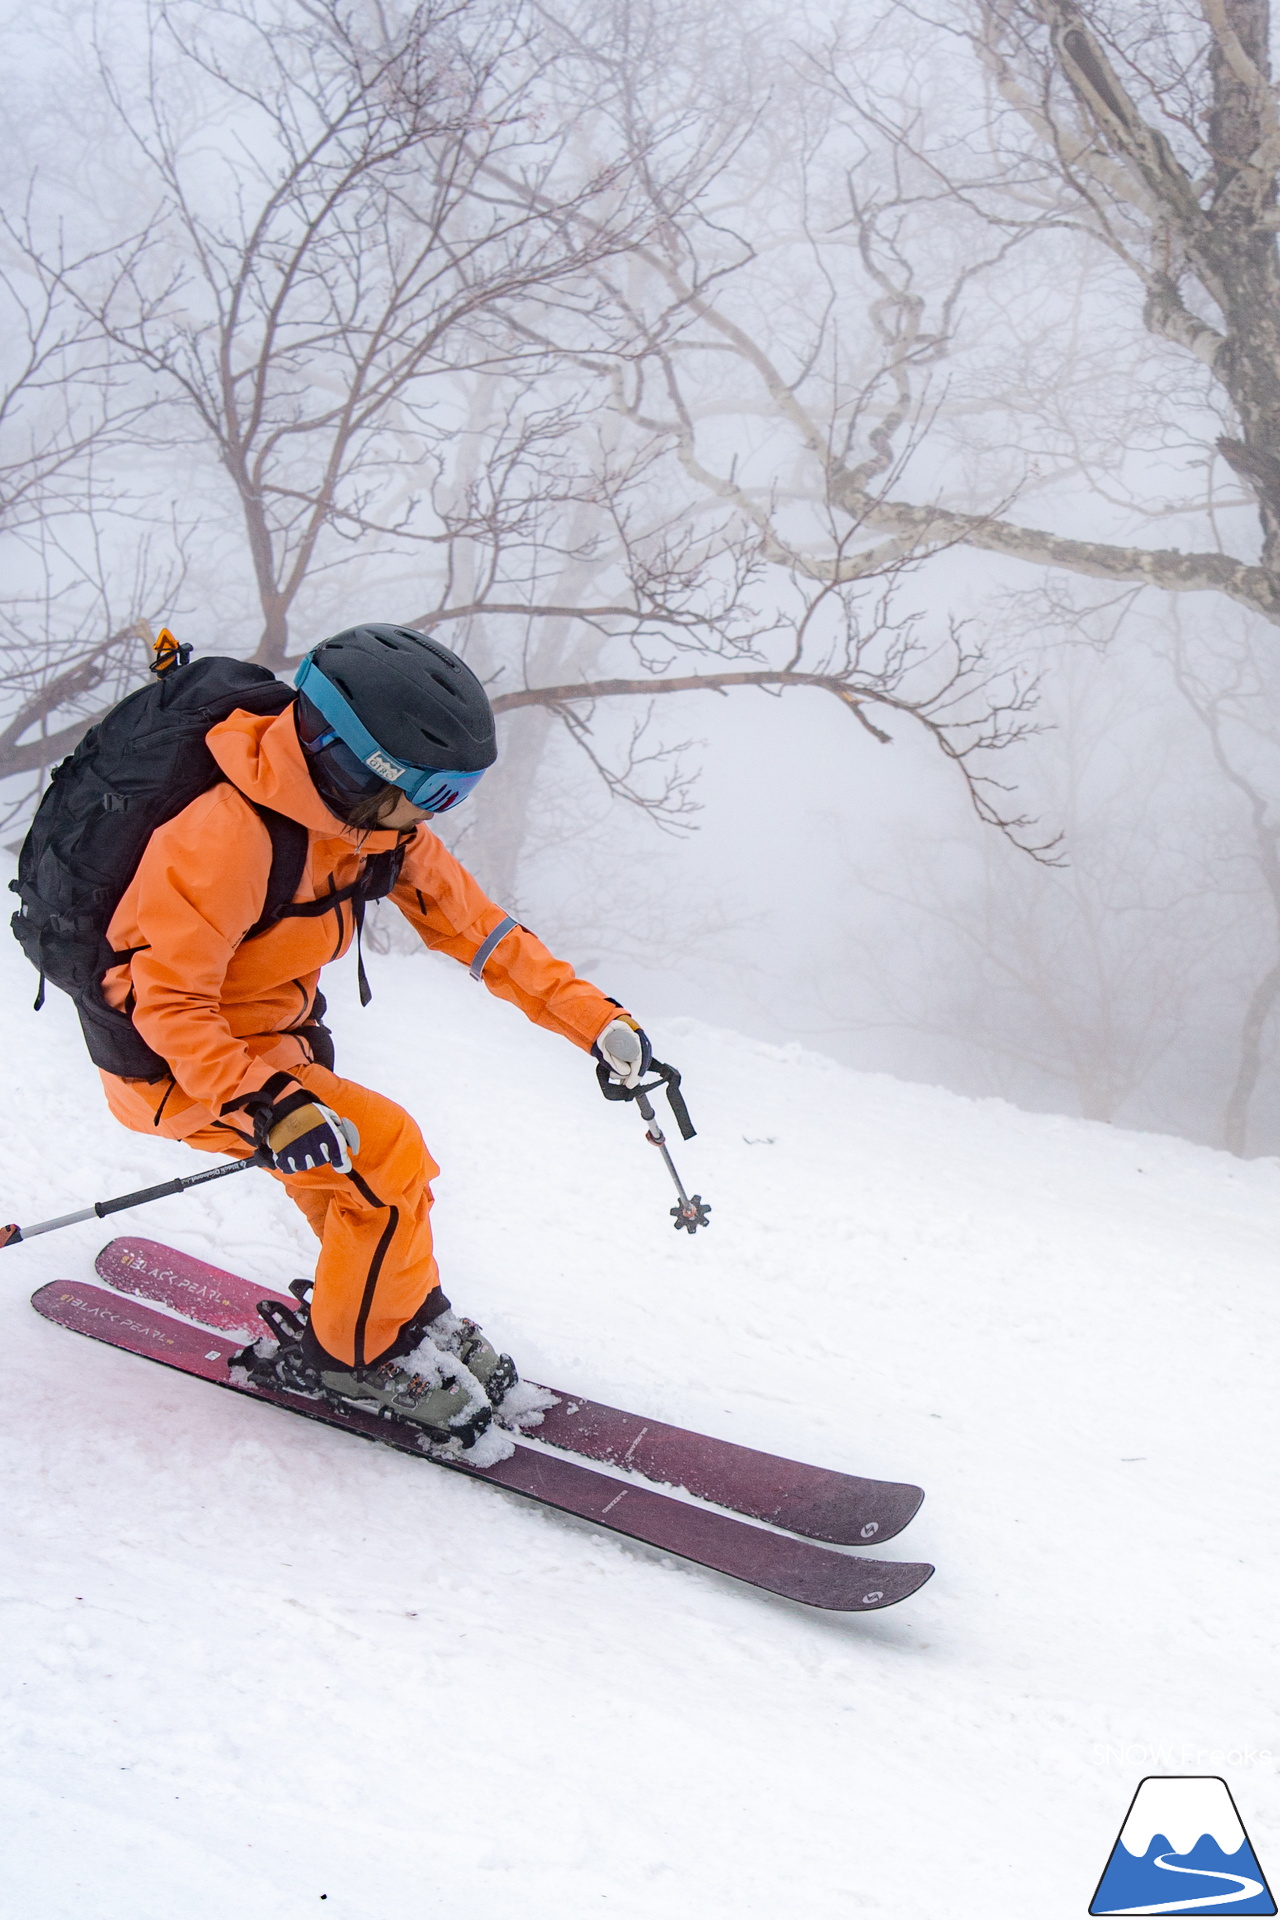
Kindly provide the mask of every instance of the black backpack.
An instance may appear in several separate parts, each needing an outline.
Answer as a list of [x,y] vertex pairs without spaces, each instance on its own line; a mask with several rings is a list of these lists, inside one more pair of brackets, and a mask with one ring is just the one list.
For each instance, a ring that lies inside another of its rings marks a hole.
[[[98,1067],[119,1076],[153,1081],[169,1077],[170,1066],[141,1038],[126,1010],[107,1006],[100,987],[106,970],[131,956],[112,951],[106,936],[112,915],[137,870],[151,834],[224,777],[204,739],[209,730],[237,710],[279,715],[297,696],[264,667],[221,657],[168,667],[156,679],[129,695],[86,734],[71,756],[56,766],[20,853],[17,879],[9,884],[23,904],[10,920],[14,934],[42,978],[35,1007],[42,1006],[46,979],[67,992],[75,1003],[90,1056]],[[297,907],[290,904],[305,870],[309,831],[288,817],[251,802],[271,834],[272,864],[261,916],[245,937],[253,938],[287,915],[316,915],[352,898],[359,930],[365,902],[389,892],[398,874],[402,849],[370,859],[356,884]],[[327,1033],[316,1025],[314,1052],[322,1062]],[[367,1002],[368,990],[361,962],[361,999]],[[324,1009],[318,995],[315,1024]]]

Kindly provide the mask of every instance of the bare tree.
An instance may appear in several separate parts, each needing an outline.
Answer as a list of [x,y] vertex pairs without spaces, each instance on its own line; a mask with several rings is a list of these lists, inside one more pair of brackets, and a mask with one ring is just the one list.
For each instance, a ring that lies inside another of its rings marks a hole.
[[[1122,266],[1140,302],[1143,323],[1153,337],[1177,350],[1188,372],[1204,370],[1200,410],[1232,424],[1204,447],[1208,467],[1214,448],[1255,501],[1262,538],[1259,565],[1242,554],[1119,548],[1096,542],[1058,544],[1042,557],[1082,572],[1173,589],[1216,589],[1272,621],[1280,620],[1280,470],[1273,453],[1280,421],[1280,261],[1277,257],[1277,170],[1280,166],[1280,119],[1271,71],[1269,0],[1204,0],[1197,5],[1118,7],[1057,0],[981,0],[969,37],[1006,108],[1000,131],[1020,130],[998,150],[1024,183],[1033,168],[1043,206],[1036,217],[1084,234]],[[984,203],[986,215],[1011,230],[1009,216]],[[1004,530],[993,528],[989,543],[999,550]]]
[[[1270,61],[1268,0],[1197,0],[1197,4],[1119,6],[1072,0],[978,0],[970,7],[927,20],[933,29],[972,48],[990,89],[984,122],[963,169],[954,140],[945,174],[918,119],[861,96],[846,67],[831,73],[860,128],[891,145],[912,184],[891,211],[950,201],[990,232],[997,263],[1032,239],[1057,241],[1056,259],[1069,266],[1073,238],[1092,247],[1097,268],[1118,267],[1149,335],[1173,356],[1150,356],[1144,386],[1169,440],[1197,446],[1204,483],[1197,506],[1212,545],[1199,551],[1112,542],[1019,525],[993,500],[973,514],[900,498],[896,487],[870,498],[866,473],[841,473],[837,485],[877,526],[923,549],[956,539],[978,548],[1112,582],[1224,594],[1272,621],[1280,620],[1280,471],[1273,454],[1280,417],[1280,279],[1276,219],[1280,126]],[[852,209],[867,255],[899,304],[908,290],[903,261],[894,262],[883,204]],[[1254,503],[1262,540],[1258,560],[1248,554],[1245,527],[1212,471],[1217,456]],[[1095,418],[1094,473],[1117,466],[1104,423]],[[1168,498],[1130,498],[1127,506],[1172,518]],[[1236,527],[1237,551],[1223,550],[1218,532],[1224,518]]]
[[1203,731],[1213,762],[1234,800],[1241,822],[1240,843],[1223,852],[1219,885],[1223,897],[1234,890],[1261,908],[1264,952],[1239,1017],[1235,1065],[1223,1112],[1222,1141],[1229,1151],[1242,1155],[1248,1146],[1251,1111],[1267,1057],[1267,1044],[1280,994],[1280,814],[1275,797],[1280,760],[1280,727],[1276,723],[1277,679],[1268,659],[1238,635],[1218,636],[1214,644],[1193,646],[1179,633],[1172,655],[1175,683]]
[[1170,728],[1165,689],[1146,661],[1074,648],[1045,688],[1046,734],[1027,785],[1045,813],[1062,822],[1064,862],[1056,866],[1028,862],[998,836],[955,833],[943,840],[927,828],[904,833],[888,870],[859,862],[836,961],[823,967],[817,999],[828,1030],[858,1034],[876,1057],[886,1039],[899,1063],[919,1059],[912,1040],[924,1037],[932,1070],[968,1091],[996,1092],[1026,1104],[1064,1107],[1093,1120],[1170,1123],[1217,1140],[1221,1076],[1202,1056],[1249,994],[1235,961],[1254,911],[1237,844],[1225,871],[1226,834],[1208,770],[1187,768],[1196,744],[1185,718]]
[[[177,0],[154,9],[147,70],[137,84],[103,60],[101,76],[160,196],[138,235],[104,254],[97,272],[63,276],[102,338],[145,373],[168,401],[171,442],[211,450],[239,505],[263,616],[257,658],[278,669],[290,655],[289,620],[307,583],[347,561],[412,555],[448,574],[450,550],[469,533],[508,552],[529,504],[515,492],[532,477],[538,501],[556,482],[543,469],[566,422],[554,406],[512,406],[476,488],[458,490],[450,468],[469,380],[501,373],[525,394],[556,358],[513,337],[501,316],[509,306],[541,314],[544,329],[586,337],[605,314],[587,270],[630,246],[652,216],[627,193],[637,166],[661,167],[660,134],[644,149],[591,158],[580,125],[556,95],[566,51],[534,7],[424,0],[399,14],[350,12],[335,1],[263,13],[248,2],[210,10]],[[687,152],[666,165],[668,188],[679,200],[704,178],[706,160]],[[202,122],[171,105],[175,72],[204,102]]]
[[[600,383],[636,354],[638,312],[622,283],[658,249],[679,252],[706,221],[698,206],[751,113],[701,87],[672,91],[673,51],[708,32],[688,11],[621,0],[603,15],[425,0],[399,16],[348,14],[332,0],[304,12],[259,14],[246,0],[213,13],[173,0],[155,7],[145,69],[138,77],[102,61],[101,78],[160,198],[130,239],[56,276],[110,352],[146,378],[172,448],[200,447],[234,486],[263,615],[257,658],[282,667],[301,596],[379,570],[380,586],[414,571],[434,588],[409,617],[474,642],[480,618],[501,641],[492,679],[500,712],[541,708],[561,724],[609,788],[674,827],[690,816],[689,777],[677,753],[639,727],[601,747],[600,703],[710,690],[818,687],[837,696],[876,741],[891,737],[871,710],[921,723],[960,770],[981,816],[1028,837],[1026,824],[987,759],[1022,733],[1032,696],[1025,676],[997,673],[987,647],[953,625],[928,640],[915,613],[894,614],[884,589],[903,568],[903,555],[881,554],[857,566],[861,597],[841,569],[792,566],[785,586],[772,578],[775,540],[728,490],[712,510],[689,476],[687,439],[622,448],[597,422]],[[856,547],[861,527],[847,516],[831,533],[842,556]]]
[[[77,265],[61,253],[56,236],[36,266],[29,209],[22,219],[3,223],[9,258],[0,268],[0,336],[4,340],[0,414],[0,540],[4,551],[3,636],[0,640],[0,781],[23,780],[5,791],[4,824],[26,809],[51,763],[71,749],[106,699],[117,696],[142,663],[139,617],[157,593],[172,591],[180,574],[180,539],[157,563],[135,521],[135,503],[104,474],[116,449],[136,430],[146,403],[128,391],[89,324],[65,296],[60,276]],[[113,533],[127,526],[131,552],[122,564],[113,549]]]
[[[1004,0],[932,12],[897,3],[873,27],[800,50],[787,89],[789,156],[768,127],[717,185],[716,221],[658,218],[651,236],[603,273],[637,318],[637,341],[610,366],[615,409],[644,445],[669,449],[691,489],[753,533],[762,565],[801,596],[849,589],[902,563],[972,549],[1056,572],[1061,613],[1115,634],[1144,591],[1219,593],[1268,623],[1279,619],[1273,460],[1280,373],[1275,294],[1278,142],[1265,9],[1249,0],[1170,9]],[[1201,838],[1182,820],[1183,843],[1135,837],[1119,795],[1094,792],[1087,826],[1069,792],[1061,816],[1078,865],[1058,873],[1006,871],[994,846],[978,899],[948,908],[949,955],[985,952],[988,998],[963,1010],[969,1040],[980,1005],[996,1045],[1044,1077],[1072,1080],[1085,1112],[1114,1115],[1175,1049],[1190,1056],[1214,1023],[1195,995],[1212,970],[1220,1001],[1240,998],[1229,947],[1252,913],[1236,850],[1232,879],[1210,873]],[[1255,675],[1216,692],[1202,675],[1195,689],[1223,777],[1250,802],[1262,890],[1280,876],[1269,808],[1257,774],[1224,748],[1225,699],[1236,731],[1266,732],[1267,693]],[[1249,1001],[1226,1137],[1240,1151],[1280,971],[1268,961]],[[546,706],[558,694],[733,684],[703,661],[697,671],[531,687],[516,698]],[[955,46],[976,54],[972,94],[956,99]],[[905,61],[883,42],[904,27],[916,38]],[[1057,520],[1035,527],[1026,505],[1037,494]],[[1096,538],[1099,517],[1141,537]],[[1185,546],[1145,537],[1162,520]]]
[[[1013,745],[1030,731],[1035,692],[1034,678],[1014,668],[999,687],[990,657],[953,622],[939,641],[923,633],[920,615],[894,616],[887,595],[874,609],[827,588],[814,591],[798,614],[777,623],[790,643],[772,664],[755,645],[750,650],[751,665],[708,665],[688,674],[659,673],[526,688],[496,695],[494,707],[499,713],[537,706],[561,716],[590,754],[591,708],[608,698],[729,691],[749,687],[777,696],[791,689],[810,688],[832,694],[878,744],[889,745],[894,737],[867,709],[918,724],[961,773],[978,817],[1015,837],[1033,833],[1035,822],[1008,806],[1009,785],[990,771],[987,756]],[[828,597],[834,602],[830,623],[816,618]],[[1050,844],[1039,840],[1031,850],[1046,854]]]
[[[1280,619],[1275,543],[1280,529],[1280,333],[1276,245],[1280,118],[1270,72],[1267,0],[1120,6],[1097,0],[963,0],[941,10],[896,0],[879,17],[792,48],[768,129],[741,159],[733,208],[720,191],[714,237],[671,222],[644,251],[656,292],[647,305],[649,356],[618,371],[619,402],[636,422],[671,434],[694,481],[756,522],[776,563],[849,582],[897,557],[966,547],[1116,585],[1223,593],[1273,622]],[[1095,537],[1081,530],[1081,489],[1115,519],[1184,524],[1199,549]],[[813,515],[861,530],[857,539],[814,546]],[[1170,456],[1198,470],[1199,489],[1170,497]],[[1049,499],[1058,527],[1025,523],[1026,496]],[[1114,305],[1127,289],[1132,326],[1120,349]],[[956,51],[972,53],[970,88],[957,87]],[[1261,528],[1261,554],[1250,554],[1246,505]],[[746,431],[725,433],[727,413]]]

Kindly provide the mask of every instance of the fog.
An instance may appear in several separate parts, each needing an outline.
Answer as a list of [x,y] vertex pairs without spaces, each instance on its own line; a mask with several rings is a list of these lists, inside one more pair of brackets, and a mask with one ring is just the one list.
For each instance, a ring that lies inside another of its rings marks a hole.
[[495,897],[638,1014],[681,1011],[896,1075],[1103,1121],[1176,1132],[1248,1155],[1280,1152],[1280,740],[1276,721],[1280,394],[1274,118],[1266,10],[1245,0],[1228,49],[1193,7],[1081,5],[1056,39],[1033,1],[736,10],[732,22],[691,3],[280,7],[240,4],[11,9],[6,112],[0,523],[5,555],[0,772],[13,851],[51,764],[147,667],[147,638],[166,622],[201,651],[230,651],[286,672],[324,635],[360,619],[415,622],[467,655],[500,708],[501,762],[445,834]]

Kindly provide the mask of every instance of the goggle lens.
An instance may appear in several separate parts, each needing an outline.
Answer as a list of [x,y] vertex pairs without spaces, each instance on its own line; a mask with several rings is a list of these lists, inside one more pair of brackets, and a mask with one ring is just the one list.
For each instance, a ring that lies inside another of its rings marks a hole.
[[436,814],[448,811],[465,799],[482,777],[484,770],[471,772],[423,770],[415,784],[410,786],[410,777],[415,770],[407,769],[405,774],[396,784],[400,785],[413,803]]

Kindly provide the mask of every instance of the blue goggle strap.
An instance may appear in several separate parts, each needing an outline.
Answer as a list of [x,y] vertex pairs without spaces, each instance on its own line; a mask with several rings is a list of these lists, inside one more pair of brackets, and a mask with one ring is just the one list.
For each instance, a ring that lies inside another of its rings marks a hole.
[[414,804],[438,811],[447,810],[467,795],[483,776],[484,769],[472,771],[425,769],[396,761],[378,744],[337,689],[307,655],[295,676],[295,688],[313,703],[346,746],[376,777],[400,787]]

